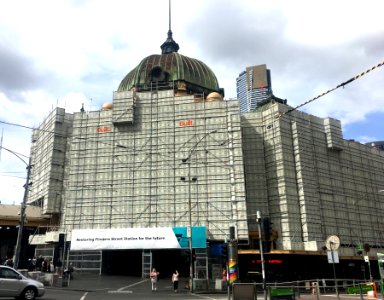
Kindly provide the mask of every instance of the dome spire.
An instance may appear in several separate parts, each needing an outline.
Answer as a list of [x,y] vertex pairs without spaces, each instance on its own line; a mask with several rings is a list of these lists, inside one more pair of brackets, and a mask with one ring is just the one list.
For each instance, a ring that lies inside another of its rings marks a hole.
[[162,54],[172,53],[173,52],[177,52],[179,49],[179,45],[174,41],[172,37],[171,22],[171,0],[169,0],[169,26],[168,35],[166,40],[161,46]]

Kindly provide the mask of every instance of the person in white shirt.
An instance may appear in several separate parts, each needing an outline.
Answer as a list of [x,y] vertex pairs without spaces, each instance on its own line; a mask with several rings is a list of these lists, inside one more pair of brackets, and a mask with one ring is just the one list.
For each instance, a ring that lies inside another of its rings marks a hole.
[[177,270],[175,270],[172,275],[172,279],[174,290],[174,292],[177,292],[178,290],[179,274]]
[[156,271],[156,270],[154,267],[150,273],[150,277],[152,286],[152,291],[156,291],[157,289],[157,285],[158,277],[160,273]]

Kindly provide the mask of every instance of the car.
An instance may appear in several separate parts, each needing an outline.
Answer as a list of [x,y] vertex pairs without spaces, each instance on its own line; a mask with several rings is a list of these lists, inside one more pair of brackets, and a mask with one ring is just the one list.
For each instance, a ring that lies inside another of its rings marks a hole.
[[32,300],[45,294],[45,289],[43,283],[27,277],[23,275],[19,272],[12,268],[7,266],[0,265],[0,297],[15,297],[21,299]]

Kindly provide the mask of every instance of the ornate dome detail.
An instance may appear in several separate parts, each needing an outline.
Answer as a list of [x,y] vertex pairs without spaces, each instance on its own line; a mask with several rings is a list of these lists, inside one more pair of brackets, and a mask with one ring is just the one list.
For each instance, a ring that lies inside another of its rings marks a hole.
[[155,87],[166,86],[170,87],[170,83],[174,84],[171,86],[176,86],[178,82],[183,81],[186,85],[186,93],[201,93],[208,94],[212,92],[217,92],[223,95],[223,91],[219,88],[217,78],[210,68],[204,63],[198,60],[184,56],[176,52],[171,52],[159,55],[151,55],[143,59],[136,68],[129,72],[119,85],[118,92],[131,90],[135,86],[138,91],[151,89],[155,84]]
[[223,100],[223,99],[222,95],[216,92],[213,92],[211,93],[207,96],[206,101],[219,101]]
[[102,105],[101,110],[111,110],[113,108],[113,104],[110,102],[106,102]]

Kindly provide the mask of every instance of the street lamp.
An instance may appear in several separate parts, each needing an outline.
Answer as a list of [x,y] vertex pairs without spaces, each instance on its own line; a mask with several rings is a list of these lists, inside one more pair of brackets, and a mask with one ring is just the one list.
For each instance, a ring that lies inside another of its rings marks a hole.
[[192,214],[191,209],[192,211],[191,196],[191,183],[195,182],[197,181],[197,177],[191,177],[190,170],[190,162],[189,160],[190,156],[182,160],[183,164],[187,163],[188,165],[188,177],[180,177],[181,182],[182,181],[187,181],[188,183],[188,197],[189,217],[189,244],[190,258],[189,256],[190,264],[190,275],[190,289],[192,293],[193,291],[193,260],[192,233]]
[[29,186],[31,183],[29,182],[31,166],[31,158],[29,158],[29,163],[28,163],[23,159],[20,156],[20,155],[13,151],[2,146],[0,146],[0,148],[5,150],[9,152],[17,157],[26,165],[27,173],[26,183],[24,185],[24,194],[20,209],[20,213],[19,226],[16,244],[15,253],[14,264],[14,268],[17,269],[20,260],[20,256],[22,239],[23,229],[25,221],[25,214],[28,191]]
[[259,244],[261,260],[262,272],[263,289],[264,293],[264,299],[267,300],[266,282],[265,273],[265,266],[263,249],[261,233],[261,222],[262,220],[260,212],[261,211],[257,211],[256,214],[256,218],[258,225]]
[[184,164],[188,164],[188,178],[184,177],[180,177],[180,180],[189,182],[188,183],[188,195],[189,217],[189,229],[190,231],[189,236],[189,240],[190,262],[190,281],[191,279],[190,288],[191,292],[193,292],[193,256],[192,251],[193,253],[192,240],[192,215],[191,208],[192,210],[191,197],[191,183],[195,182],[197,181],[197,177],[191,177],[191,173],[190,170],[191,168],[190,164],[190,160],[193,154],[196,150],[199,144],[208,136],[213,133],[217,133],[217,130],[212,130],[212,131],[205,133],[193,146],[189,151],[187,157],[182,159],[182,163]]

